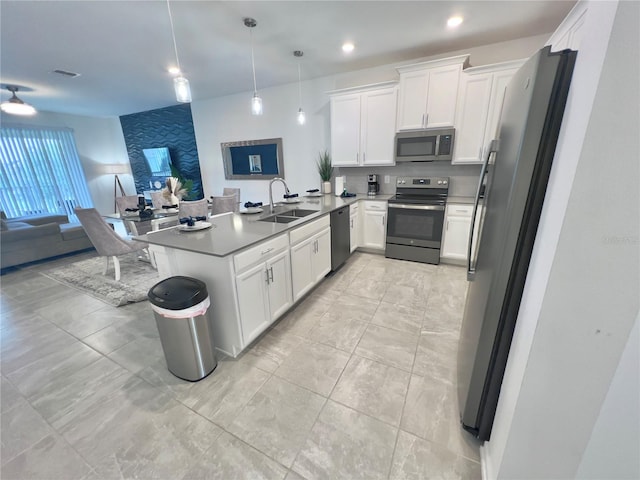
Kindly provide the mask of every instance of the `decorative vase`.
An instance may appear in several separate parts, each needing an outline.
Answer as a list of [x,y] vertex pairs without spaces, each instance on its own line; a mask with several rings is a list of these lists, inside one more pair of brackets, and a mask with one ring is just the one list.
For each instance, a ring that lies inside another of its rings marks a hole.
[[326,181],[322,183],[322,192],[323,194],[327,194],[331,193],[331,183],[330,181]]
[[171,194],[169,199],[170,205],[179,205],[180,201],[176,195],[172,194]]

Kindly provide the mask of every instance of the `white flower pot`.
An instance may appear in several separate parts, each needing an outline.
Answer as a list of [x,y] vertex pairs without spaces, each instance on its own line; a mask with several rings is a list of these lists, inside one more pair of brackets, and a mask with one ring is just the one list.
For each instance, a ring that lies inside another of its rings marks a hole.
[[331,193],[332,188],[331,187],[331,182],[329,181],[327,181],[322,183],[322,189],[321,187],[322,193],[326,194]]

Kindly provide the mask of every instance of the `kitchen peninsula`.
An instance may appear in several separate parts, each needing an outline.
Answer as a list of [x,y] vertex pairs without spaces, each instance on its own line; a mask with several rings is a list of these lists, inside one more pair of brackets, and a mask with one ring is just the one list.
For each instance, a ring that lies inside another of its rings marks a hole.
[[273,211],[267,206],[262,214],[247,214],[229,213],[210,217],[211,228],[197,231],[183,231],[174,227],[134,238],[150,243],[149,250],[155,261],[161,279],[178,275],[193,277],[205,282],[211,299],[210,315],[212,319],[215,347],[222,353],[235,357],[325,277],[331,268],[331,236],[329,214],[333,211],[368,198],[365,194],[347,198],[325,195],[320,197],[304,198],[298,203],[278,204]]

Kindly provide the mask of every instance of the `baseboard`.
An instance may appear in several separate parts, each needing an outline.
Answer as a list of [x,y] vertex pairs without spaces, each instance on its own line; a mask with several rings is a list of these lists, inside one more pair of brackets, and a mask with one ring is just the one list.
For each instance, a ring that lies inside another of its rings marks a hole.
[[488,458],[488,454],[487,450],[486,443],[482,444],[479,449],[481,468],[482,480],[495,480],[495,475],[492,470],[490,462]]

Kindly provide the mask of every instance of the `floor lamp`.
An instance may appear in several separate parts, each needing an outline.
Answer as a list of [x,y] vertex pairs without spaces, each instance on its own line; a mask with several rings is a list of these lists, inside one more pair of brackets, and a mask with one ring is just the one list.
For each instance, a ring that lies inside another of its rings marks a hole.
[[126,196],[124,189],[117,174],[115,174],[114,179],[114,212],[118,212],[116,199],[117,195],[117,189],[118,187],[120,191],[120,195],[123,197]]

